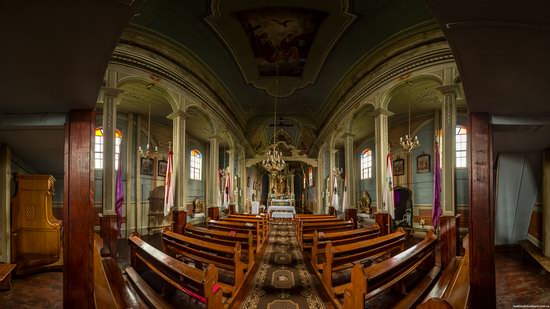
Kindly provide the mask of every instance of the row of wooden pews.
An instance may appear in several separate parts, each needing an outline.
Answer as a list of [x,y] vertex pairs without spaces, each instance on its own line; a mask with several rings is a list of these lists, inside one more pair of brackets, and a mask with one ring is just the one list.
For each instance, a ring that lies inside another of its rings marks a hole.
[[329,215],[298,215],[295,221],[296,235],[302,250],[310,250],[313,244],[313,236],[315,232],[332,232],[347,231],[353,229],[354,225],[353,221],[348,221]]
[[424,300],[425,301],[416,308],[421,309],[464,309],[468,307],[468,303],[470,291],[469,280],[469,260],[468,235],[466,235],[463,241],[463,246],[465,250],[464,256],[458,256],[454,258],[450,264],[446,267],[441,276]]
[[327,244],[330,243],[334,246],[343,245],[378,237],[380,233],[379,225],[375,224],[371,227],[339,232],[328,233],[315,231],[313,235],[313,243],[311,249],[311,263],[314,269],[322,269],[318,255],[325,255],[325,249]]
[[162,232],[163,251],[159,250],[146,243],[136,234],[129,237],[128,241],[131,252],[131,267],[126,269],[127,278],[136,294],[149,308],[161,308],[206,306],[208,308],[227,308],[243,285],[244,281],[253,268],[255,256],[259,251],[269,232],[268,217],[262,216],[233,214],[221,220],[207,220],[207,227],[198,227],[187,224],[182,235],[166,229]]
[[296,219],[296,234],[304,251],[311,249],[311,264],[327,293],[338,308],[364,308],[367,301],[389,289],[398,289],[404,296],[391,306],[395,308],[413,308],[417,306],[424,309],[439,308],[466,308],[469,293],[468,272],[468,253],[463,257],[456,257],[442,274],[440,266],[436,264],[437,238],[433,231],[429,231],[421,242],[405,250],[406,232],[400,228],[388,235],[380,236],[380,228],[376,224],[367,228],[353,229],[353,222],[326,215],[299,215]]
[[[344,294],[344,289],[350,287],[349,271],[356,265],[370,265],[377,260],[382,258],[391,256],[404,250],[405,233],[401,228],[399,230],[391,234],[366,240],[346,244],[334,245],[330,242],[326,245],[325,253],[325,257],[321,264],[321,274],[322,282],[328,294],[332,297],[339,297]],[[336,273],[341,273],[337,276],[336,277]]]
[[168,308],[177,307],[181,299],[187,298],[190,303],[196,302],[204,304],[208,308],[223,308],[222,288],[218,282],[218,272],[215,264],[208,264],[205,269],[194,267],[153,247],[142,240],[139,236],[134,234],[128,238],[131,255],[131,266],[126,269],[127,276],[141,296],[150,308]]

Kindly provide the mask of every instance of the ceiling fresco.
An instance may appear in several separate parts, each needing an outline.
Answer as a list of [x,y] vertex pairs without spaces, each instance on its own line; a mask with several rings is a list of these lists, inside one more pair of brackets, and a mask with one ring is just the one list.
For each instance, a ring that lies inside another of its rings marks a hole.
[[302,76],[305,63],[306,63],[309,51],[314,40],[321,22],[325,19],[327,13],[316,10],[300,8],[261,8],[241,11],[235,14],[247,36],[256,62],[259,76]]
[[[267,117],[274,112],[274,96],[278,96],[277,113],[284,117],[291,116],[319,127],[339,100],[331,95],[340,91],[340,82],[347,79],[357,69],[357,65],[383,42],[406,29],[434,20],[422,0],[325,0],[321,1],[299,0],[258,1],[246,0],[156,0],[145,2],[131,22],[138,29],[146,29],[160,38],[166,38],[180,46],[194,56],[212,72],[212,76],[218,79],[221,87],[225,87],[231,98],[223,101],[231,110],[237,110],[232,104],[239,105],[238,109],[243,111],[239,121],[249,126],[259,117]],[[206,84],[213,84],[205,79]]]

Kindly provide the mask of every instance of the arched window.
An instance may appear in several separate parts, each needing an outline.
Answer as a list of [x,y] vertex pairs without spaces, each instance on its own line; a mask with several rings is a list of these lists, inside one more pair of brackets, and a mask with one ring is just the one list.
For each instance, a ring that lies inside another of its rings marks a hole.
[[190,179],[195,180],[200,180],[202,179],[201,175],[202,169],[202,155],[200,151],[196,149],[192,149],[191,151],[190,166]]
[[[95,169],[103,169],[103,161],[104,157],[103,154],[104,150],[103,145],[104,147],[104,143],[103,128],[96,128],[95,133],[94,161],[94,165]],[[115,134],[115,170],[116,168],[118,171],[120,154],[120,149],[123,133],[118,129],[116,129]]]
[[314,186],[314,182],[313,169],[312,167],[309,167],[308,172],[308,177],[309,187],[310,187]]
[[461,126],[457,126],[456,129],[456,167],[459,168],[466,168],[467,166],[467,131],[465,127]]
[[372,151],[369,149],[365,149],[361,154],[361,179],[368,179],[372,178]]

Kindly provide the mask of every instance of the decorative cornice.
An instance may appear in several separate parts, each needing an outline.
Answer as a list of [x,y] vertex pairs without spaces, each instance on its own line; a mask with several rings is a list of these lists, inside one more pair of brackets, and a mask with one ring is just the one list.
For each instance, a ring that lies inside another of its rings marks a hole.
[[362,102],[367,102],[369,97],[373,97],[376,90],[402,76],[410,74],[431,67],[444,64],[449,64],[454,65],[453,56],[451,51],[448,47],[447,49],[439,49],[435,51],[431,50],[416,56],[412,59],[398,61],[394,66],[389,68],[380,75],[372,76],[366,76],[364,81],[357,84],[341,101],[342,103],[338,105],[338,109],[334,111],[332,115],[321,130],[315,143],[316,145],[323,142],[336,128],[340,122]]
[[156,75],[184,89],[201,101],[203,107],[205,107],[218,118],[223,120],[226,125],[235,135],[239,139],[246,142],[246,147],[249,153],[253,153],[253,149],[244,135],[244,127],[236,121],[229,121],[237,118],[226,106],[219,104],[214,93],[200,86],[202,82],[194,80],[188,80],[192,77],[184,72],[177,72],[163,64],[152,62],[150,58],[147,58],[134,52],[125,51],[116,48],[111,58],[110,63],[118,64],[140,69],[148,72],[152,72]]

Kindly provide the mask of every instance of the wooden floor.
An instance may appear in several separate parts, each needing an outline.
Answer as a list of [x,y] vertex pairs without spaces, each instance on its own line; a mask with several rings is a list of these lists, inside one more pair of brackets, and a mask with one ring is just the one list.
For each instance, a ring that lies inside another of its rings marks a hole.
[[[497,308],[511,308],[515,305],[550,305],[550,274],[542,271],[542,268],[527,255],[522,263],[519,245],[503,249],[499,248],[495,254],[496,274],[496,280]],[[48,272],[12,279],[12,291],[0,291],[0,308],[45,308],[49,309],[62,308],[62,283],[63,277],[61,272]],[[128,250],[125,240],[120,240],[120,265],[127,265],[129,261]],[[156,246],[160,246],[160,235],[148,237],[147,241]],[[316,286],[327,308],[333,307],[323,293],[320,286]],[[234,308],[239,308],[242,299],[237,297]],[[246,286],[243,292],[246,296]],[[248,281],[245,285],[251,286]]]
[[537,263],[527,254],[525,256],[525,262],[521,260],[520,246],[512,246],[506,248],[498,249],[495,253],[496,277],[496,288],[497,308],[511,308],[515,305],[535,305],[550,306],[550,273],[543,271],[542,267]]

